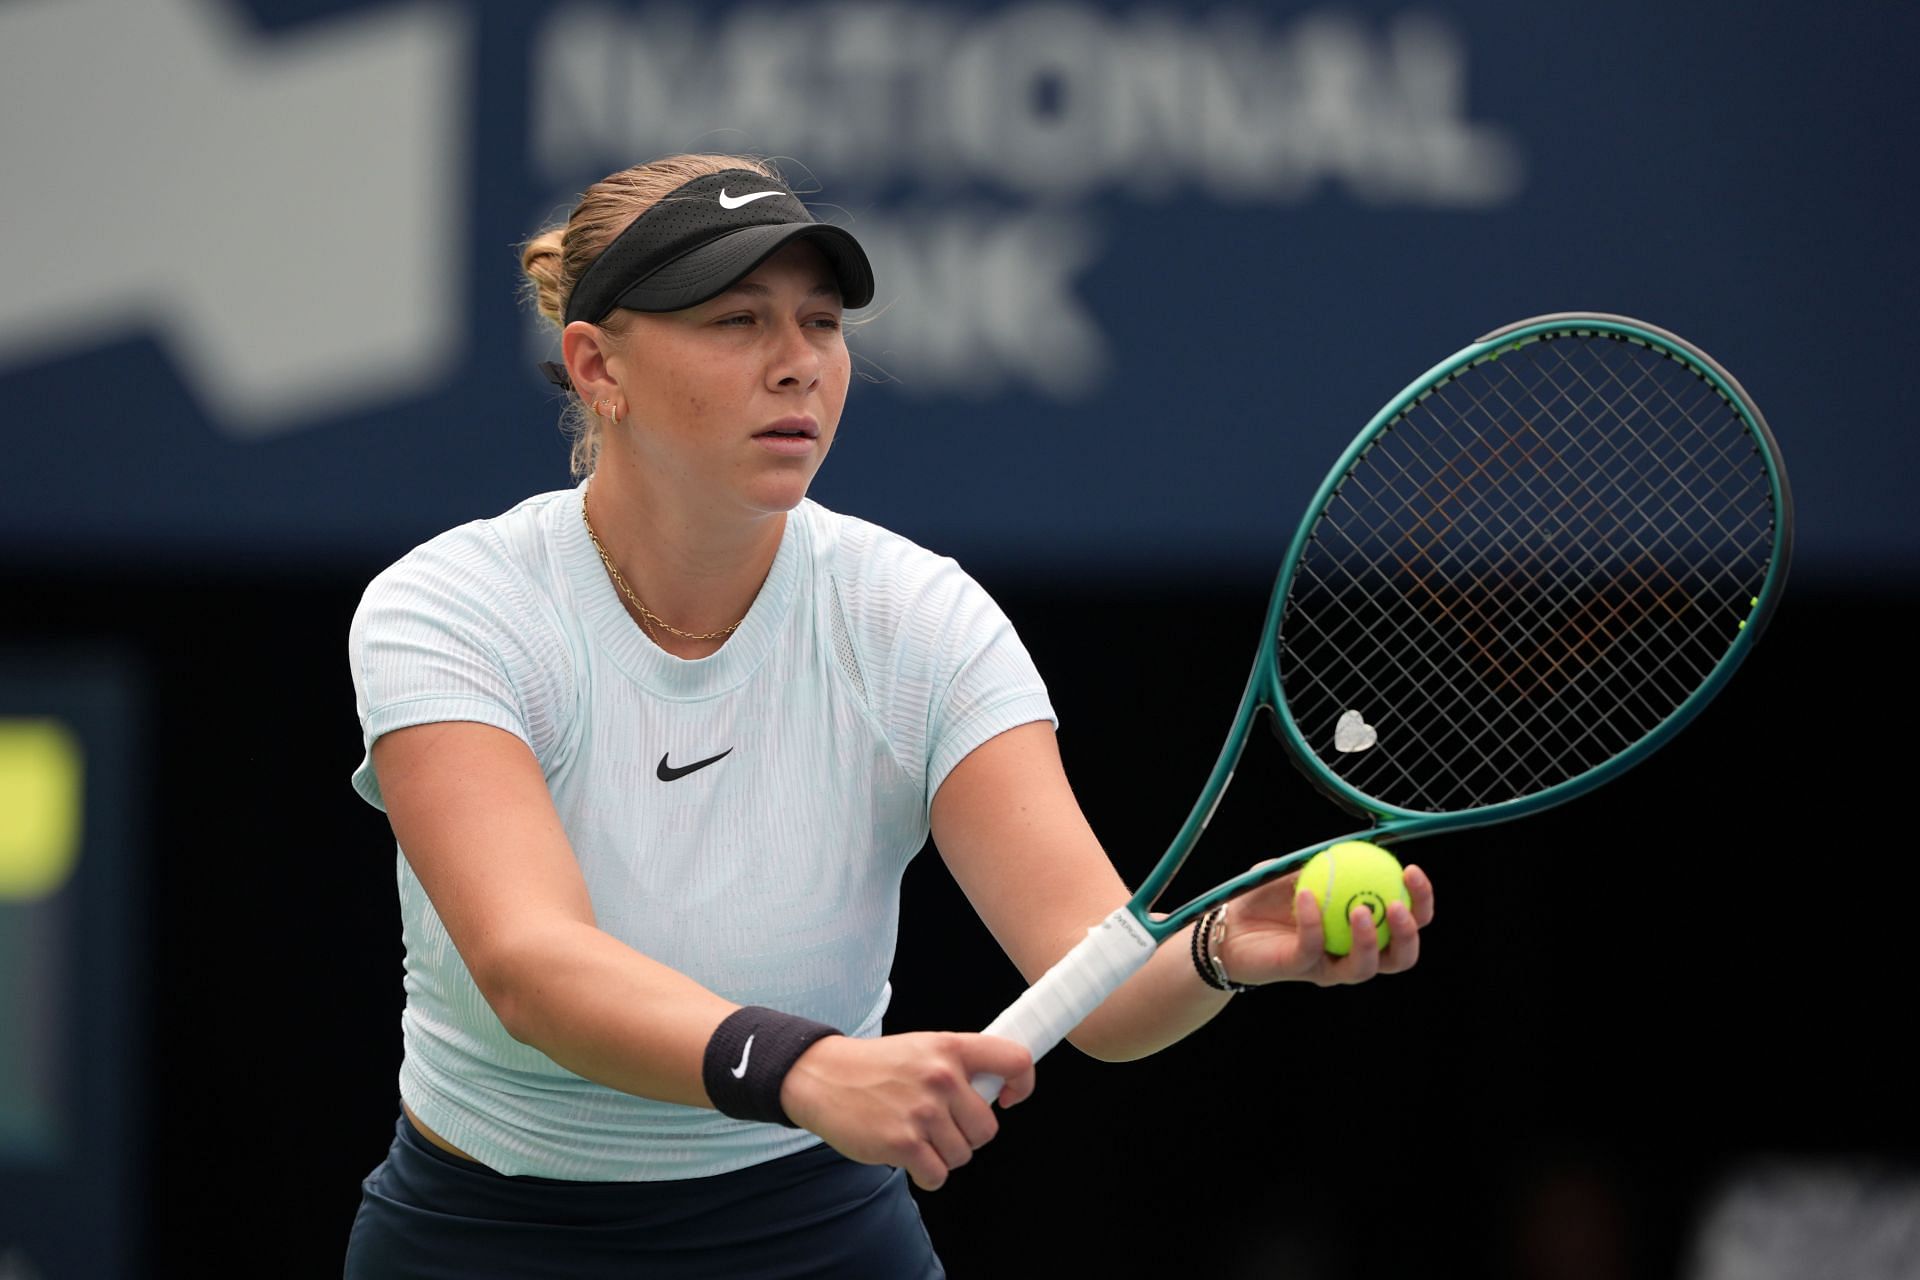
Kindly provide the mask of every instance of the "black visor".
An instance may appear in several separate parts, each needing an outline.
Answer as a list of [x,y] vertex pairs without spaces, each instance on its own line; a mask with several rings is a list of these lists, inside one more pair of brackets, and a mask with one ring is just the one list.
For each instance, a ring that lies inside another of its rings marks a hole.
[[733,169],[696,179],[671,192],[636,218],[588,268],[569,297],[565,320],[599,322],[617,307],[651,313],[684,309],[719,295],[789,242],[806,238],[820,249],[837,277],[844,307],[857,308],[870,304],[875,289],[867,256],[852,235],[841,228],[817,222],[785,185],[751,170]]

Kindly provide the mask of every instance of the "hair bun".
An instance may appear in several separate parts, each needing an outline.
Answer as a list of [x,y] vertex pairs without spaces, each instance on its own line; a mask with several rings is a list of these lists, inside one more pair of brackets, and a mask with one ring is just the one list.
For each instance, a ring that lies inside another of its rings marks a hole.
[[564,227],[554,227],[541,232],[524,245],[521,255],[522,270],[533,289],[535,306],[542,315],[557,326],[562,324],[565,302],[562,281]]

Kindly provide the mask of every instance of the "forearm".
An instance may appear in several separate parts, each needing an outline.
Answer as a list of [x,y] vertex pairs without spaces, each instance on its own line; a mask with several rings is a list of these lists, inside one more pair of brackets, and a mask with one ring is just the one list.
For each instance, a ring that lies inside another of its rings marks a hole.
[[1192,962],[1189,941],[1190,927],[1177,933],[1157,949],[1146,965],[1089,1015],[1069,1037],[1070,1042],[1086,1054],[1105,1061],[1126,1061],[1148,1056],[1184,1038],[1216,1016],[1228,1004],[1230,994],[1211,988],[1201,981]]
[[510,1034],[577,1074],[626,1093],[693,1106],[712,1107],[702,1081],[702,1056],[716,1026],[739,1006],[589,924],[571,921],[555,925],[520,943],[500,963],[486,993]]
[[[566,922],[516,944],[511,966],[488,994],[512,1034],[583,1077],[628,1093],[695,1106],[714,1106],[702,1083],[702,1063],[713,1031],[739,1007],[585,923]],[[1007,1080],[1002,1105],[1014,1105],[1030,1093],[1035,1077],[1025,1049],[979,1034],[922,1033],[872,1038],[826,1035],[802,1049],[778,1074],[766,1077],[788,1122],[807,1129],[853,1160],[906,1167],[919,1187],[934,1189],[998,1131],[994,1112],[968,1085],[975,1075],[989,1072]]]

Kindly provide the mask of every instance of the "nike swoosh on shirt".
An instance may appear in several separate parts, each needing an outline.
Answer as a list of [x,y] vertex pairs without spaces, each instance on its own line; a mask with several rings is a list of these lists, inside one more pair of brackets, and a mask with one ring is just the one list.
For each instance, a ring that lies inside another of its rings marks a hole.
[[756,1036],[750,1035],[743,1048],[743,1053],[738,1065],[730,1070],[733,1077],[737,1079],[743,1078],[746,1071],[753,1041]]
[[735,197],[730,197],[723,187],[718,196],[718,202],[723,209],[733,210],[759,199],[782,194],[778,191],[766,191]]
[[676,767],[670,765],[668,759],[669,753],[663,755],[657,769],[657,777],[664,782],[673,781],[713,764],[731,754],[732,747],[721,753],[687,765]]

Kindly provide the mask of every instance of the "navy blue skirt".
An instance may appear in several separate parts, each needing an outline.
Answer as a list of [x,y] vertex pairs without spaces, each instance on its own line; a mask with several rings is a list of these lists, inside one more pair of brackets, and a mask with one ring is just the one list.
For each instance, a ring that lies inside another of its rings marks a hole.
[[833,1277],[938,1278],[944,1274],[900,1169],[858,1164],[823,1145],[742,1170],[704,1178],[656,1182],[587,1182],[504,1175],[435,1147],[401,1114],[386,1160],[367,1177],[346,1254],[345,1280],[484,1280],[527,1277],[580,1280],[668,1277]]

